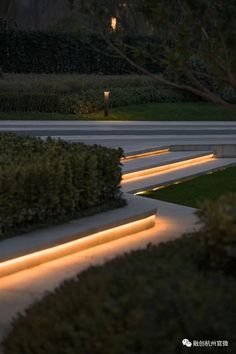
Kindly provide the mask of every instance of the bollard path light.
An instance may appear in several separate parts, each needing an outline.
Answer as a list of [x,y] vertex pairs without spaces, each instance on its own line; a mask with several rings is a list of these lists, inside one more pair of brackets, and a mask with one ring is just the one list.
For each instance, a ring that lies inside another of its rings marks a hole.
[[110,95],[110,91],[104,91],[104,116],[107,117],[109,116],[109,109]]

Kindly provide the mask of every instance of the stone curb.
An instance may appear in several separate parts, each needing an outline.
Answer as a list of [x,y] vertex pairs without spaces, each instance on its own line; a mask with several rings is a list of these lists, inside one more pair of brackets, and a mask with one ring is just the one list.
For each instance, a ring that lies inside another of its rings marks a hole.
[[175,145],[171,146],[170,149],[172,151],[197,151],[202,150],[213,151],[216,157],[223,158],[227,158],[236,157],[236,144],[200,144],[196,143],[194,144],[187,144],[181,145],[183,144]]

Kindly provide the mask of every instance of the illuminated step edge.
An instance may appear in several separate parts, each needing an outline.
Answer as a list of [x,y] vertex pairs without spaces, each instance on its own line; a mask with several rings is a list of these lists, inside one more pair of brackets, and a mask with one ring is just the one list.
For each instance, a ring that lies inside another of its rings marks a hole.
[[207,154],[205,153],[193,158],[188,158],[182,159],[178,161],[170,161],[169,163],[160,165],[158,166],[146,168],[145,169],[132,172],[128,172],[123,174],[122,178],[123,182],[134,180],[140,178],[144,176],[151,175],[160,172],[162,172],[170,170],[177,168],[190,166],[195,164],[200,163],[206,162],[211,160],[215,157],[213,153],[209,153]]
[[236,158],[215,158],[203,163],[197,163],[185,168],[178,168],[161,173],[152,174],[146,177],[141,177],[133,180],[129,180],[122,184],[122,188],[124,192],[133,194],[137,195],[141,195],[148,191],[157,189],[168,186],[172,184],[177,184],[193,178],[219,171],[229,167],[236,166]]
[[[128,203],[125,207],[102,213],[97,215],[76,220],[63,225],[37,231],[24,235],[5,240],[0,242],[0,278],[65,256],[127,236],[142,231],[146,230],[154,226],[156,221],[157,204],[155,200],[129,195],[125,195]],[[83,227],[87,224],[87,230]]]
[[164,147],[160,147],[146,150],[139,150],[141,151],[132,152],[128,154],[123,158],[120,160],[123,162],[131,160],[145,157],[149,157],[161,154],[166,153],[170,151],[170,148],[165,146]]
[[123,237],[142,231],[146,230],[154,226],[156,217],[153,215],[146,218],[123,225],[104,231],[97,233],[72,241],[40,251],[36,252],[23,256],[19,257],[0,263],[0,278],[23,270],[34,267],[47,262],[70,255],[71,254],[112,241],[116,240]]

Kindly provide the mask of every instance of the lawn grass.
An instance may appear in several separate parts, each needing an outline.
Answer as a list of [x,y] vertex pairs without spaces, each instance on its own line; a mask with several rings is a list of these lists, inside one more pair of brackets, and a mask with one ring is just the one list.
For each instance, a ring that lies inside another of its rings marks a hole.
[[47,113],[0,113],[0,120],[62,120],[100,120],[129,121],[127,120],[136,121],[144,120],[149,121],[236,121],[236,112],[224,108],[210,103],[198,102],[191,103],[151,103],[147,104],[126,106],[112,109],[108,118],[105,119],[103,112],[98,112],[87,115],[85,118],[78,115],[69,114]]
[[92,267],[77,277],[66,282],[52,293],[45,295],[44,299],[35,304],[22,315],[15,318],[8,336],[3,343],[4,354],[50,354],[80,353],[85,354],[150,354],[199,353],[218,352],[213,348],[205,348],[193,347],[188,349],[182,345],[183,338],[202,340],[225,340],[229,341],[229,347],[220,348],[219,352],[226,353],[236,353],[236,325],[234,309],[236,308],[236,284],[235,279],[218,271],[212,271],[200,268],[200,262],[203,256],[203,251],[197,236],[191,236],[157,246],[150,246],[145,250],[137,251],[118,258],[102,266]]
[[[236,112],[224,108],[210,103],[200,102],[194,102],[192,103],[157,103],[138,105],[133,105],[125,107],[115,108],[111,111],[109,119],[114,120],[136,120],[165,121],[232,121],[236,120]],[[98,112],[90,115],[89,118],[91,119],[104,120],[103,112]]]
[[217,200],[222,194],[233,192],[231,193],[236,193],[236,167],[231,167],[224,170],[218,171],[213,173],[191,179],[191,180],[165,187],[155,191],[149,191],[143,196],[156,199],[188,206],[198,208],[200,203],[205,199]]

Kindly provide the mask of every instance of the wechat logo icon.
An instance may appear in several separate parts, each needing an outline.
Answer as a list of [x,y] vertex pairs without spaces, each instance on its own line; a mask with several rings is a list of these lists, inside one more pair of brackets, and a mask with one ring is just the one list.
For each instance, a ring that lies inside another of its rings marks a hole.
[[183,345],[188,347],[192,347],[192,343],[187,339],[183,339],[182,342]]

